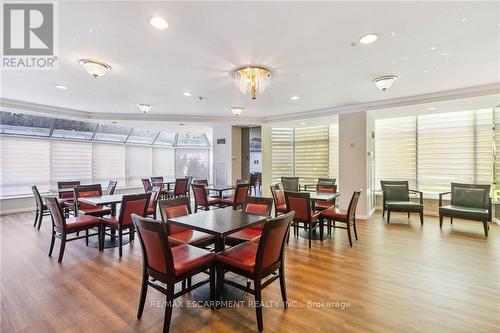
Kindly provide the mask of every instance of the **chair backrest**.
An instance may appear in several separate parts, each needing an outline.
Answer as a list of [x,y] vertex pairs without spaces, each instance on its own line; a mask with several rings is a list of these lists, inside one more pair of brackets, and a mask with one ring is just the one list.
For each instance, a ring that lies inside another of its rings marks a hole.
[[190,229],[183,227],[179,226],[168,223],[168,219],[187,215],[191,214],[191,210],[190,199],[187,197],[182,197],[160,201],[160,213],[163,221],[167,224],[168,228],[167,227],[168,234],[172,234]]
[[74,188],[76,212],[78,212],[78,209],[88,209],[95,208],[95,206],[87,203],[80,202],[76,199],[87,197],[97,197],[102,196],[102,189],[101,184],[95,184],[91,185],[83,185],[77,186]]
[[159,194],[161,190],[161,187],[159,186],[153,186],[150,192],[151,194],[149,199],[148,208],[151,208],[156,209],[157,204],[158,202]]
[[273,202],[273,199],[260,197],[247,196],[244,201],[242,210],[244,213],[265,216],[270,216]]
[[110,180],[107,187],[106,194],[109,195],[113,195],[117,185],[117,181],[115,180]]
[[466,207],[473,208],[489,209],[489,205],[490,185],[471,184],[455,183],[451,183],[451,204],[454,205]]
[[337,191],[337,185],[332,184],[318,183],[316,187],[316,191],[320,193],[336,193]]
[[145,192],[146,193],[150,191],[152,187],[151,182],[148,178],[144,178],[142,179],[141,180],[142,184]]
[[187,193],[188,192],[190,179],[188,178],[180,178],[176,179],[174,190],[174,195],[177,196],[186,195]]
[[150,193],[146,193],[142,194],[124,195],[122,199],[118,221],[120,225],[124,226],[131,225],[132,221],[131,214],[135,214],[141,216],[146,216],[150,195]]
[[336,183],[336,178],[318,178],[318,185],[335,185]]
[[191,186],[192,188],[196,206],[207,206],[208,204],[208,197],[205,185],[201,184],[192,184]]
[[264,224],[263,230],[260,239],[256,255],[255,268],[255,273],[258,274],[270,267],[275,265],[283,260],[284,249],[286,240],[289,230],[291,224],[294,219],[294,211],[281,215],[275,218],[268,219]]
[[348,216],[349,221],[351,221],[355,219],[355,214],[357,206],[362,190],[360,189],[361,190],[354,191],[350,201],[347,213],[347,218]]
[[43,200],[36,186],[32,186],[32,190],[37,207],[39,207],[41,209],[42,206],[43,208]]
[[[57,182],[57,185],[58,189],[64,189],[69,188],[73,189],[76,186],[80,185],[80,181],[63,181],[61,182]],[[65,199],[69,199],[74,198],[74,194],[72,190],[71,192],[59,192],[59,198]]]
[[409,181],[385,181],[381,180],[381,186],[383,193],[383,202],[390,201],[410,201],[409,194]]
[[284,191],[282,187],[278,184],[274,185],[270,185],[271,191],[275,205],[275,208],[281,205],[286,204],[285,196],[284,195]]
[[249,184],[249,181],[245,179],[237,179],[236,181],[236,185],[243,184]]
[[308,222],[311,221],[311,213],[310,192],[293,192],[285,191],[285,198],[288,210],[291,211],[295,211],[294,221]]
[[143,255],[143,266],[146,271],[147,268],[168,276],[173,276],[175,272],[173,268],[173,258],[172,253],[168,239],[165,224],[158,220],[151,219],[142,217],[133,213],[131,218],[138,233],[139,238]]
[[45,197],[45,201],[52,218],[53,227],[59,231],[64,232],[66,228],[66,221],[60,204],[57,198],[55,197]]
[[248,195],[250,188],[250,184],[248,183],[242,183],[237,185],[235,191],[234,196],[233,207],[236,207],[242,205],[245,199]]
[[194,180],[193,179],[192,184],[201,184],[207,187],[208,187],[209,184],[207,179],[196,179],[198,180]]
[[151,178],[150,176],[151,183],[162,183],[164,180],[163,176],[152,176]]
[[299,191],[299,177],[281,177],[281,183],[284,190],[285,191],[292,191],[296,192]]
[[256,172],[250,174],[250,178],[249,182],[251,186],[255,186],[257,181],[257,178],[258,176]]

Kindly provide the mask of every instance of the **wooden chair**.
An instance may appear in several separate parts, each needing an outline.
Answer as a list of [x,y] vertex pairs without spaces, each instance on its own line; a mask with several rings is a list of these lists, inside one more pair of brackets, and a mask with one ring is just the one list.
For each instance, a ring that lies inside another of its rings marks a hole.
[[[137,316],[139,320],[142,316],[147,294],[148,286],[152,287],[166,296],[166,302],[163,332],[169,332],[174,299],[199,287],[210,282],[210,297],[213,305],[215,300],[215,254],[205,250],[186,244],[180,245],[172,248],[167,240],[167,234],[166,225],[160,221],[141,217],[132,213],[132,219],[138,234],[141,246],[143,257],[143,268],[141,290]],[[206,279],[175,293],[175,284],[186,280],[200,273],[204,273],[208,268],[209,274],[209,279]],[[162,282],[165,286],[159,284],[158,282]]]
[[[242,243],[217,254],[216,258],[218,266],[217,272],[218,276],[217,283],[217,297],[219,298],[223,287],[225,283],[245,291],[254,295],[256,304],[256,312],[257,324],[259,332],[263,330],[262,301],[262,289],[268,286],[277,279],[279,279],[281,292],[284,308],[287,308],[287,302],[285,276],[284,255],[285,241],[289,232],[290,225],[294,217],[294,213],[292,212],[274,218],[270,218],[264,224],[262,235],[258,241],[250,241]],[[253,281],[253,289],[230,280],[225,280],[224,276],[226,271],[235,273]],[[264,278],[270,276],[272,277],[263,282]]]
[[167,226],[167,235],[172,246],[175,246],[183,244],[189,244],[203,248],[211,245],[215,243],[215,237],[209,234],[188,228],[171,224],[167,221],[172,218],[183,216],[191,214],[191,207],[189,198],[185,197],[164,200],[159,202],[160,208],[160,212],[162,219]]
[[[75,207],[74,192],[70,191],[71,192],[59,192],[59,201],[64,212],[66,217],[69,217],[70,212],[73,212],[73,215],[76,215]],[[62,181],[57,183],[58,189],[69,189],[67,188],[73,189],[77,186],[80,185],[80,181]]]
[[[245,198],[242,209],[244,213],[265,216],[270,216],[271,214],[273,199],[270,198],[254,197],[249,196]],[[226,238],[226,243],[230,245],[234,245],[239,244],[245,241],[252,241],[258,239],[261,235],[263,229],[264,223],[263,223],[250,227],[229,235]]]
[[[336,193],[337,191],[337,185],[334,185],[330,183],[321,183],[319,181],[316,187],[316,192],[321,193]],[[324,210],[330,208],[330,207],[335,206],[335,199],[331,200],[315,200],[315,209],[318,210]]]
[[257,182],[258,174],[255,172],[250,174],[249,185],[250,183],[250,191],[251,193],[253,187],[254,191],[255,195],[257,192]]
[[[328,234],[331,234],[331,227],[335,228],[346,229],[348,234],[349,243],[352,248],[351,224],[353,227],[356,240],[358,240],[356,225],[355,215],[356,209],[362,190],[354,191],[347,211],[332,207],[322,211],[321,210],[320,221],[321,226],[320,229],[321,235],[323,232],[323,221],[324,219],[328,220]],[[346,227],[337,226],[335,222],[345,223]]]
[[[103,251],[102,224],[102,220],[98,217],[88,215],[78,216],[70,219],[66,219],[62,208],[57,198],[53,197],[45,197],[47,207],[50,212],[52,219],[52,235],[49,253],[49,257],[51,256],[55,242],[55,238],[59,238],[61,242],[60,247],[58,262],[62,262],[66,244],[66,242],[84,238],[86,239],[86,245],[88,246],[89,237],[98,235],[99,251]],[[68,238],[69,235],[76,233],[81,231],[85,231],[85,235]],[[98,232],[89,234],[89,230],[96,228]]]
[[282,187],[284,191],[292,191],[296,192],[300,191],[299,178],[300,177],[281,177],[281,181]]
[[288,212],[284,192],[282,187],[278,184],[274,185],[271,185],[270,187],[273,198],[275,210],[275,216],[276,218],[279,214],[283,214]]
[[160,186],[153,186],[150,192],[150,197],[148,205],[146,217],[153,217],[151,218],[156,219],[157,213],[157,206],[161,188]]
[[89,215],[101,217],[107,215],[111,213],[111,209],[101,206],[97,206],[77,201],[79,198],[92,197],[97,197],[102,196],[102,188],[100,184],[95,184],[93,185],[79,185],[74,188],[75,200],[75,211],[77,214],[77,216],[84,215]]
[[151,182],[148,178],[145,178],[141,179],[141,180],[145,193],[147,193],[151,190],[152,186]]
[[[296,236],[298,236],[299,230],[301,228],[307,231],[309,235],[308,244],[309,248],[311,248],[312,232],[318,225],[318,219],[320,212],[315,212],[311,210],[310,192],[291,192],[285,191],[285,198],[287,206],[290,211],[295,211],[293,222],[294,231]],[[321,229],[320,231],[321,239],[323,234]]]
[[117,181],[113,180],[110,180],[107,187],[106,194],[109,195],[113,195],[117,185]]
[[205,185],[201,184],[191,184],[195,201],[195,207],[194,212],[196,213],[199,207],[207,211],[211,208],[209,207],[219,206],[221,205],[221,201],[219,198],[209,197],[207,193]]
[[225,198],[220,201],[222,205],[227,206],[232,206],[234,210],[236,210],[240,208],[243,204],[245,199],[248,195],[250,188],[250,184],[247,182],[242,182],[244,183],[237,184],[233,197],[229,197]]
[[44,202],[36,186],[32,186],[32,191],[34,196],[36,208],[35,213],[35,219],[33,227],[37,227],[38,231],[39,230],[42,222],[43,216],[49,216],[50,214],[45,203]]
[[[135,214],[141,216],[146,216],[148,204],[149,201],[150,193],[143,193],[145,194],[124,195],[122,199],[119,216],[105,216],[102,218],[103,222],[103,236],[107,235],[116,236],[112,233],[106,234],[106,228],[111,231],[114,230],[118,231],[119,251],[119,256],[121,259],[122,255],[123,235],[129,235],[131,241],[134,239],[134,229],[131,217],[131,214]],[[128,232],[123,232],[128,229]]]
[[170,193],[169,191],[169,196],[174,198],[183,197],[189,197],[188,192],[189,194],[189,190],[190,178],[177,178],[175,183],[174,190],[173,189]]

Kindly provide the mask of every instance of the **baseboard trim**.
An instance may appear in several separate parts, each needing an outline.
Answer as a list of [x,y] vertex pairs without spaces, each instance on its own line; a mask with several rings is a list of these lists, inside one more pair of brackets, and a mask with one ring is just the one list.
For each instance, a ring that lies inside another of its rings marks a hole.
[[20,213],[29,212],[33,212],[33,209],[31,208],[17,208],[19,209],[15,209],[0,211],[0,216],[4,215]]

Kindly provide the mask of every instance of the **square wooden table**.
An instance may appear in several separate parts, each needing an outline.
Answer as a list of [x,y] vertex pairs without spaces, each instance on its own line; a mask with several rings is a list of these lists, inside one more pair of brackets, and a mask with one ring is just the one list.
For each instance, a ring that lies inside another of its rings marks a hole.
[[[314,212],[315,208],[315,201],[318,200],[330,201],[335,199],[341,194],[338,192],[333,193],[315,192],[310,192],[311,208]],[[320,240],[320,234],[316,231],[317,229],[316,227],[312,232],[312,240]],[[307,231],[303,230],[303,231],[299,232],[299,235],[304,238],[309,239],[309,235]],[[323,239],[327,239],[331,236],[328,235],[324,235]],[[319,227],[322,228],[321,224]]]
[[223,192],[225,191],[232,190],[236,189],[236,186],[232,185],[210,185],[205,188],[210,191],[218,192],[218,196],[221,200],[223,197]]

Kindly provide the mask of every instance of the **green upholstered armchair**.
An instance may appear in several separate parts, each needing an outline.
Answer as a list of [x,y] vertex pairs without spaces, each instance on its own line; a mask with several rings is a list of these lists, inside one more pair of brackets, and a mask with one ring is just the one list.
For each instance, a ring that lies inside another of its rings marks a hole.
[[[383,216],[385,216],[385,211],[387,211],[387,223],[390,223],[390,216],[391,212],[407,212],[409,219],[411,213],[419,213],[421,225],[423,225],[423,193],[420,191],[410,190],[408,181],[381,181],[381,185],[383,193]],[[410,200],[410,193],[415,193],[419,194],[419,203]]]
[[[453,223],[453,218],[460,218],[470,220],[478,221],[483,223],[484,233],[487,238],[489,227],[488,223],[492,218],[492,201],[490,195],[490,185],[465,184],[457,183],[451,183],[451,191],[439,194],[439,211],[440,227],[442,227],[444,217],[451,217],[451,223]],[[451,198],[450,205],[442,206],[443,196],[450,195]]]

